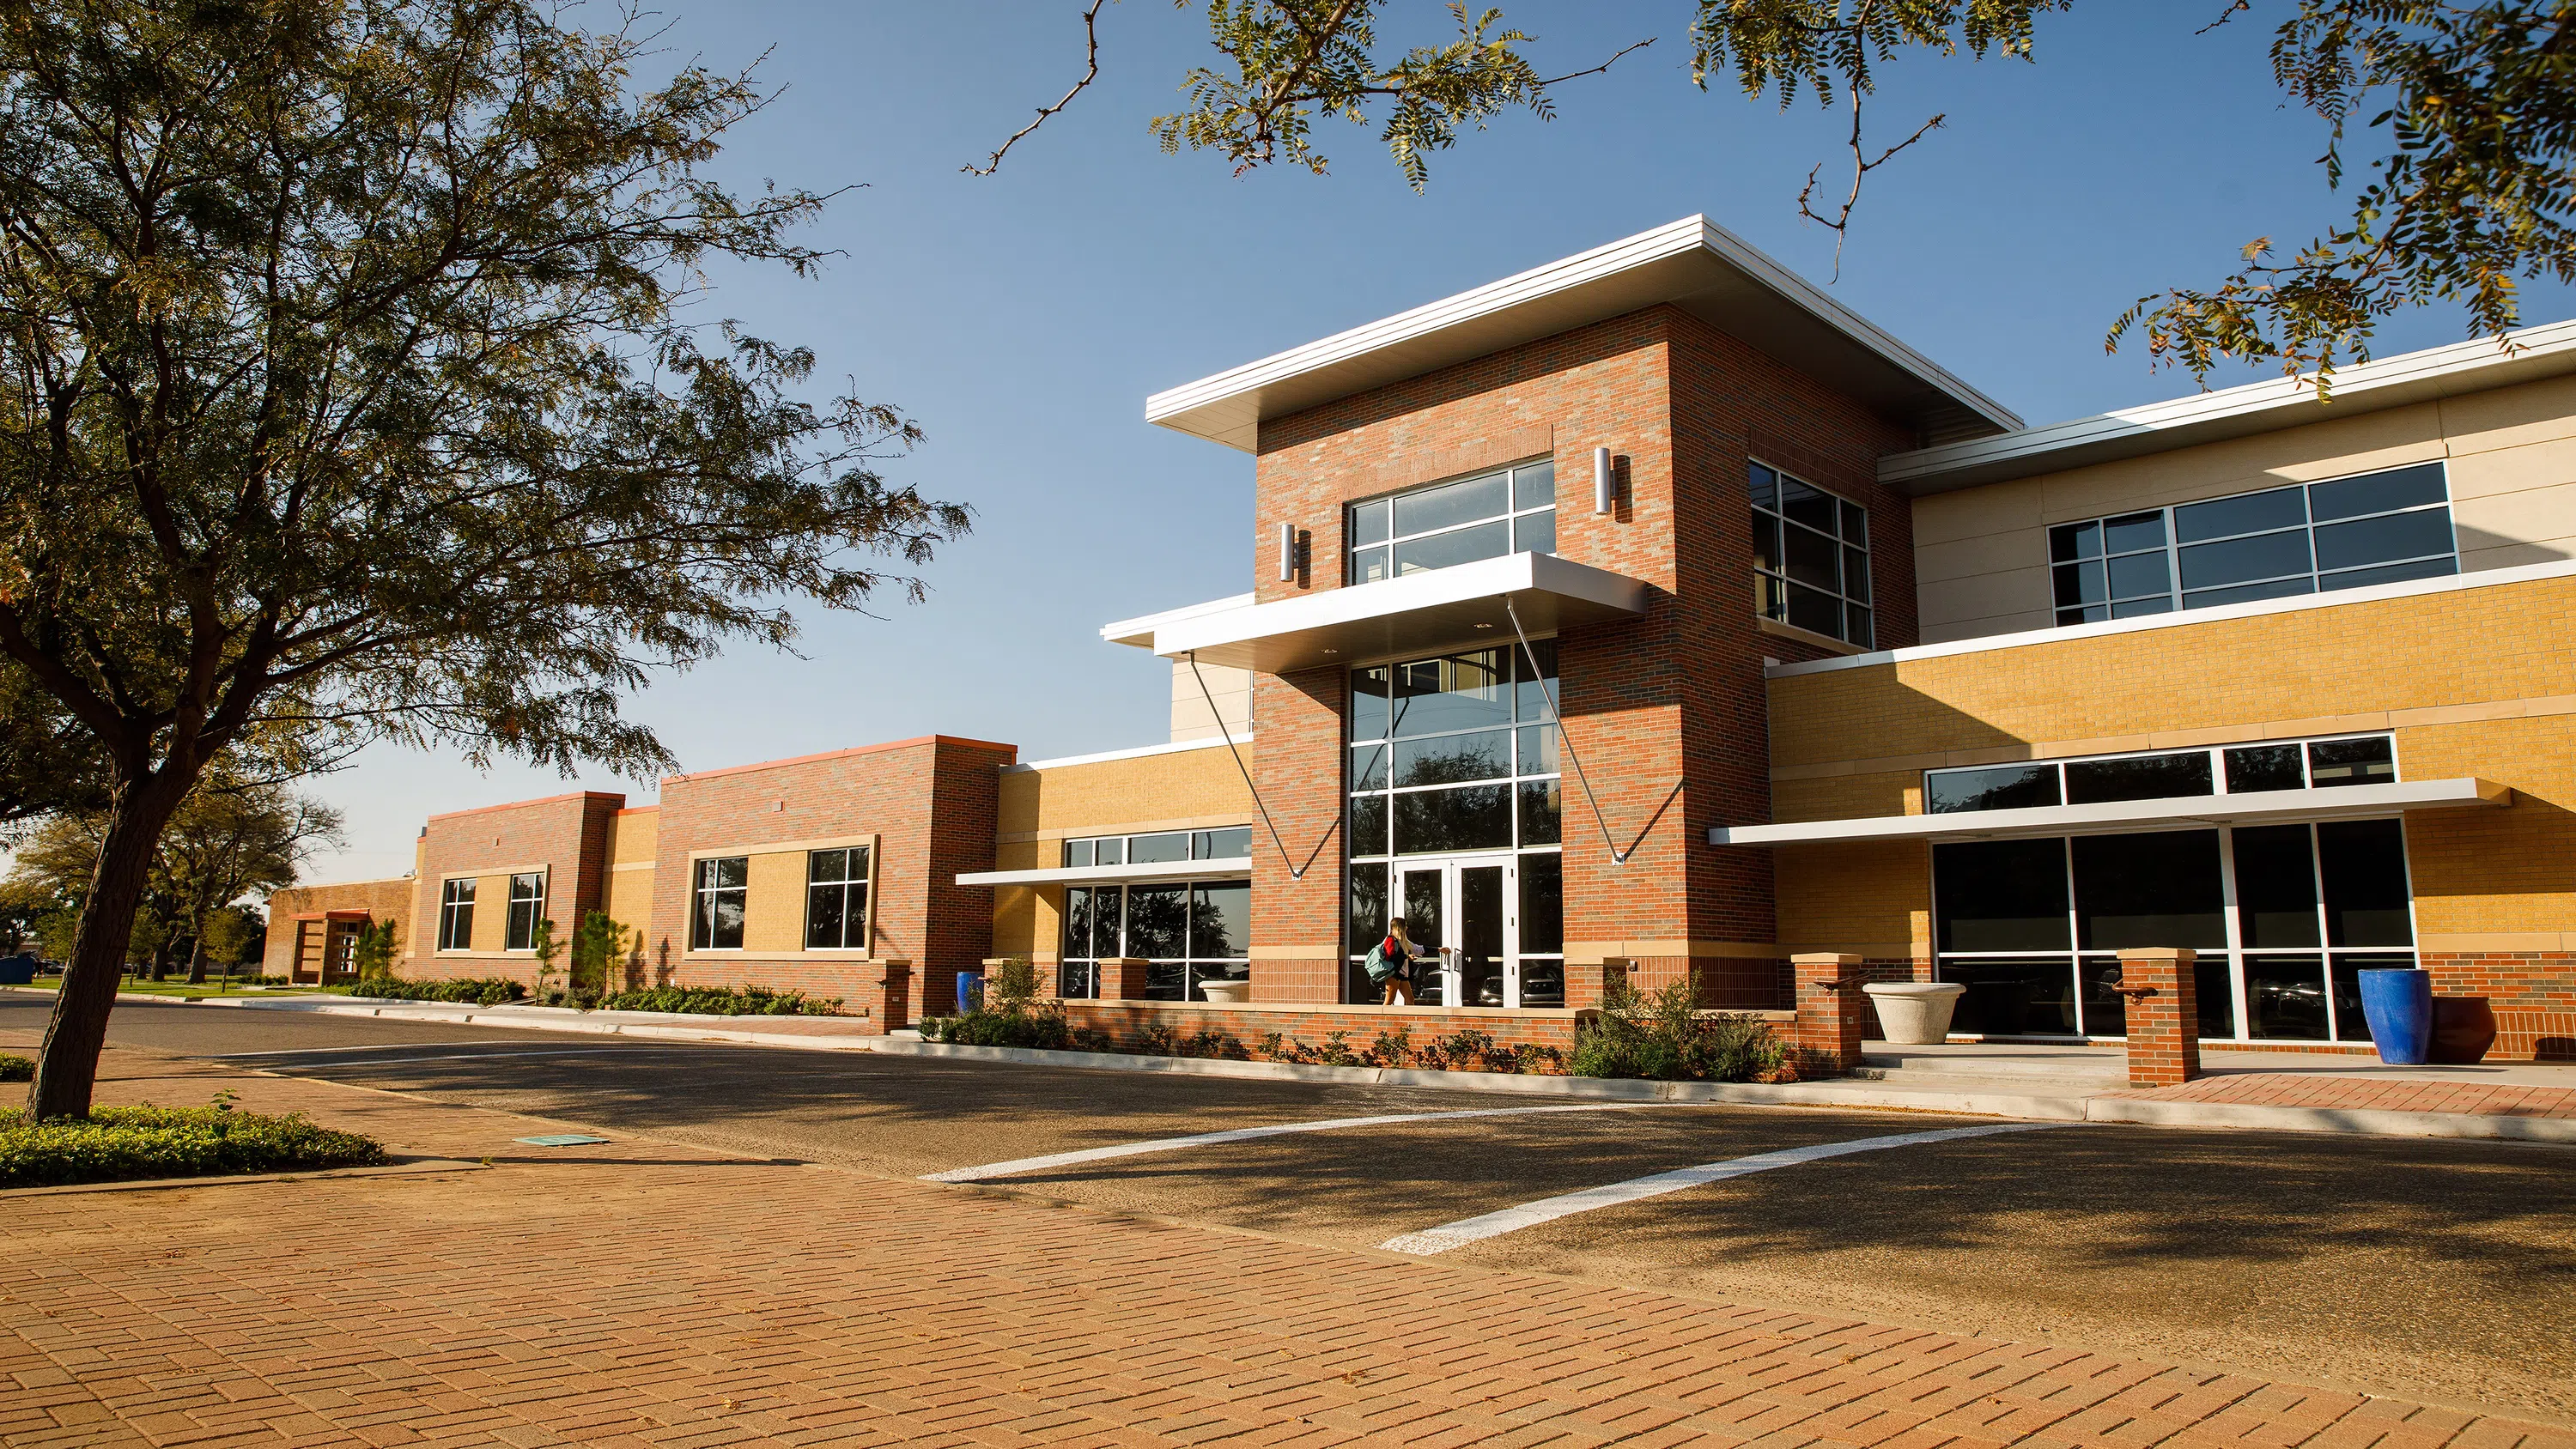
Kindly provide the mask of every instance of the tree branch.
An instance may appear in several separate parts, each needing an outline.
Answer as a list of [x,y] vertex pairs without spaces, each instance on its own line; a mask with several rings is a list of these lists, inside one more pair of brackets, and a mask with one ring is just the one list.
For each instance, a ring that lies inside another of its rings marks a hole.
[[1096,26],[1097,17],[1106,0],[1092,0],[1083,17],[1087,47],[1086,73],[1053,105],[1041,108],[1033,120],[1005,141],[990,157],[985,165],[978,167],[971,164],[961,167],[961,172],[981,176],[994,175],[1006,154],[1016,142],[1032,133],[1053,115],[1062,111],[1084,90],[1094,82],[1099,72],[1098,58],[1099,42]]

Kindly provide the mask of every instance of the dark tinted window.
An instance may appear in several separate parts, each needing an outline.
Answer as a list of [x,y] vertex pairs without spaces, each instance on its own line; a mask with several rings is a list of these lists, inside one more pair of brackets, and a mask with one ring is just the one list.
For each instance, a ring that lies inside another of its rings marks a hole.
[[1514,507],[1522,510],[1550,507],[1554,504],[1554,477],[1552,461],[1522,467],[1515,470],[1513,485]]
[[2179,551],[2182,588],[2192,590],[2229,586],[2280,576],[2305,574],[2311,570],[2308,535],[2302,530],[2188,546]]
[[1448,784],[1508,777],[1512,772],[1512,736],[1510,730],[1489,730],[1397,742],[1394,746],[1394,782],[1398,787]]
[[1176,862],[1188,859],[1188,835],[1183,831],[1130,837],[1128,844],[1128,863],[1133,864]]
[[2303,825],[2239,827],[2233,833],[2235,876],[2240,930],[2247,949],[2312,948],[2321,944],[2309,826]]
[[1352,955],[1363,955],[1384,937],[1387,921],[1386,898],[1386,867],[1381,864],[1352,865],[1349,872],[1350,889],[1347,949]]
[[2184,543],[2296,526],[2307,521],[2302,488],[2292,487],[2175,507],[2174,514],[2177,542]]
[[2250,793],[2303,788],[2305,783],[2302,762],[2302,747],[2295,743],[2234,748],[2225,751],[2227,787],[2231,793]]
[[2323,788],[2392,782],[2395,778],[2391,741],[2387,736],[2360,739],[2316,742],[2308,745],[2311,781],[2316,788]]
[[1511,702],[1507,687],[1510,660],[1501,650],[1486,650],[1452,657],[1406,664],[1395,669],[1393,734],[1404,737],[1511,723]]
[[2317,842],[2326,909],[2328,945],[2339,947],[2411,946],[2412,940],[2402,825],[2394,820],[2324,822],[2317,826]]
[[2064,768],[2066,803],[2083,804],[2213,794],[2210,754],[2205,751],[2105,760],[2069,762]]
[[1186,953],[1189,886],[1181,885],[1129,886],[1126,903],[1125,956],[1152,959],[1182,958]]
[[2448,510],[2427,510],[2376,517],[2319,527],[2315,530],[2317,567],[2321,570],[2351,569],[2430,555],[2451,555],[2454,546]]
[[1193,887],[1189,950],[1193,958],[1226,958],[1247,956],[1249,940],[1249,881],[1202,883]]
[[1442,529],[1508,512],[1507,475],[1496,474],[1415,491],[1393,499],[1393,533],[1398,536]]
[[2079,947],[2086,949],[2225,946],[2226,939],[2217,831],[2195,831],[2077,837],[2071,843]]
[[1940,980],[1963,984],[1967,989],[1954,1010],[1952,1032],[2006,1036],[2071,1036],[2077,1031],[2071,959],[2065,957],[1991,960],[1986,961],[1945,959],[1939,965]]
[[2312,516],[2318,523],[2445,502],[2447,497],[2442,464],[2435,463],[2311,485],[2309,491]]
[[1249,826],[1198,832],[1194,839],[1193,859],[1241,859],[1250,856],[1251,832]]
[[1520,948],[1523,953],[1552,954],[1562,951],[1563,925],[1561,856],[1553,854],[1523,855],[1519,861],[1520,924]]
[[2047,764],[1947,772],[1926,776],[1926,813],[1948,813],[2060,805],[2058,766]]
[[1393,844],[1399,854],[1509,847],[1512,842],[1512,786],[1505,784],[1406,793],[1391,797],[1394,803]]
[[1936,931],[1938,950],[1964,952],[2067,949],[2069,928],[2064,842],[2055,839],[1948,843],[1933,846],[1937,912]]

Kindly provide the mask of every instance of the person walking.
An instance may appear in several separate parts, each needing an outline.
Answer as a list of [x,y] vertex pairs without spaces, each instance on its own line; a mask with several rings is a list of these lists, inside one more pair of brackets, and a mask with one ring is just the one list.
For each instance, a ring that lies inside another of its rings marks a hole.
[[1387,936],[1369,951],[1364,967],[1370,979],[1383,987],[1382,1005],[1410,1005],[1413,992],[1415,962],[1419,953],[1407,934],[1404,917],[1390,919]]

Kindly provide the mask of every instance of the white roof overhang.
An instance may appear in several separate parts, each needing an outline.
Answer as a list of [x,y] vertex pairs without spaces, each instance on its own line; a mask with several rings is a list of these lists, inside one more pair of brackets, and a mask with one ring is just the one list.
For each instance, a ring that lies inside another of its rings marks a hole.
[[2576,320],[2527,328],[2511,334],[2510,348],[2482,339],[2394,356],[2336,370],[2329,403],[2319,404],[2311,377],[2285,377],[1995,436],[1952,442],[1880,459],[1879,480],[1899,492],[1918,497],[2331,420],[2576,372]]
[[1933,440],[1981,435],[2023,427],[2020,418],[1722,228],[1697,215],[1151,396],[1146,405],[1147,421],[1247,451],[1257,448],[1259,423],[1653,305],[1672,303],[1784,363],[1912,424]]
[[1056,884],[1144,884],[1248,877],[1252,869],[1249,856],[1186,861],[962,873],[954,878],[958,886],[1032,886]]
[[2475,777],[2453,779],[2095,804],[1710,828],[1707,838],[1712,845],[1764,846],[1845,841],[1915,839],[1941,841],[2115,833],[2197,825],[2290,823],[2358,816],[2383,816],[2404,810],[2510,804],[2509,788]]
[[1524,552],[1266,603],[1158,616],[1148,631],[1131,622],[1102,631],[1117,641],[1151,648],[1158,655],[1277,674],[1334,664],[1352,666],[1512,642],[1513,616],[1532,637],[1572,627],[1639,616],[1647,607],[1648,585],[1630,577],[1550,555]]

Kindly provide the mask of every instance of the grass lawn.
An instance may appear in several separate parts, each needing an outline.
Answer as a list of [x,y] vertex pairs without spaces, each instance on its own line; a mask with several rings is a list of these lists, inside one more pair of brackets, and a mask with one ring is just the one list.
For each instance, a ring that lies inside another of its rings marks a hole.
[[[146,979],[130,979],[119,985],[120,993],[191,999],[222,996],[239,997],[316,994],[318,989],[310,986],[263,988],[225,984],[218,979],[194,986],[178,981],[152,982]],[[61,977],[40,977],[26,989],[57,990]]]

